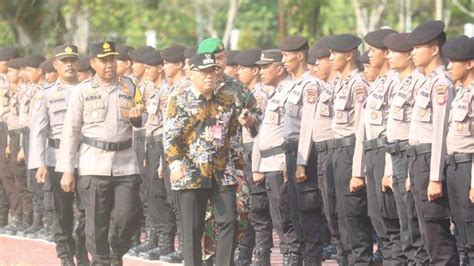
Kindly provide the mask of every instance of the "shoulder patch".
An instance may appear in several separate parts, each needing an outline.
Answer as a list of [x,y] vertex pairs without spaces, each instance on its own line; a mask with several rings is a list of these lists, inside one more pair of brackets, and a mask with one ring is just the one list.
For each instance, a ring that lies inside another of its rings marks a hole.
[[318,94],[317,91],[316,85],[311,85],[307,88],[306,93],[306,99],[307,103],[308,103],[312,104],[316,102],[317,94]]
[[366,87],[362,85],[356,85],[355,89],[354,90],[355,99],[359,102],[361,102],[365,99],[367,90],[366,91]]
[[438,105],[442,105],[446,103],[447,99],[448,90],[448,86],[444,85],[437,85],[439,86],[435,86],[436,100],[436,101]]

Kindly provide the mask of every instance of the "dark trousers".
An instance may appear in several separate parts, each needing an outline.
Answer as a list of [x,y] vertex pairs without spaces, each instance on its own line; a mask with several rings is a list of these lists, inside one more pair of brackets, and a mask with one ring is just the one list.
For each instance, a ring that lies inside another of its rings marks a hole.
[[[32,193],[32,198],[33,210],[35,214],[42,215],[44,211],[43,203],[44,199],[43,184],[36,183],[36,169],[26,169],[27,181],[27,186],[28,190]],[[29,159],[29,147],[30,133],[29,129],[25,129],[22,133],[22,142],[23,148],[25,155],[25,164],[28,165]]]
[[337,148],[334,152],[333,159],[335,174],[335,183],[337,203],[338,219],[338,224],[341,235],[341,240],[344,246],[345,251],[349,254],[349,264],[354,265],[368,265],[371,260],[373,250],[372,245],[372,231],[370,219],[368,215],[367,198],[367,191],[365,187],[357,192],[350,192],[349,189],[350,180],[352,176],[352,167],[354,151],[354,146]]
[[459,265],[459,258],[454,237],[450,231],[450,213],[447,192],[446,182],[443,182],[443,196],[432,202],[428,201],[427,190],[429,181],[431,153],[419,154],[409,157],[410,172],[411,182],[413,183],[412,192],[414,199],[424,245],[430,258],[430,264],[437,265]]
[[20,162],[17,160],[17,156],[20,150],[20,137],[21,133],[9,132],[10,140],[10,149],[11,153],[9,161],[10,166],[12,170],[11,173],[13,176],[15,187],[15,192],[19,197],[21,212],[13,211],[17,214],[23,214],[27,215],[31,214],[33,210],[32,199],[32,193],[28,189],[27,180],[25,160]]
[[7,130],[0,128],[0,185],[0,222],[8,220],[8,214],[10,207],[10,202],[11,192],[5,186],[4,181],[7,175],[7,170],[8,172],[7,165],[5,155],[5,151],[7,143]]
[[400,236],[402,247],[402,253],[406,255],[408,265],[424,265],[428,264],[429,260],[428,254],[424,248],[419,228],[419,224],[414,202],[412,192],[407,192],[405,185],[408,174],[408,161],[405,151],[395,153],[391,154],[393,173],[393,190],[398,210],[400,227]]
[[402,251],[402,246],[400,238],[400,226],[394,193],[391,189],[382,193],[382,179],[384,175],[386,153],[384,147],[366,151],[366,166],[367,186],[368,210],[371,221],[378,236],[381,240],[383,244],[384,263],[391,265],[405,265],[407,260],[406,256]]
[[272,231],[273,227],[270,213],[269,200],[266,191],[266,187],[265,183],[256,184],[253,180],[251,177],[248,181],[250,187],[251,195],[251,206],[249,216],[252,226],[255,232],[255,247],[264,250],[270,250],[273,246]]
[[231,265],[233,262],[234,251],[236,244],[237,221],[236,200],[236,186],[219,186],[215,180],[211,189],[199,189],[177,190],[178,209],[180,214],[183,239],[183,252],[185,265],[189,265],[198,266],[202,265],[202,252],[201,239],[203,234],[206,210],[209,199],[214,206],[216,222],[218,227],[217,240],[217,245],[215,261],[215,265]]
[[458,230],[458,235],[456,236],[456,240],[463,251],[467,252],[471,264],[474,264],[474,205],[469,198],[471,179],[472,162],[463,162],[465,163],[452,164],[447,167],[446,177],[448,189],[448,195],[451,208],[451,212],[455,224]]
[[170,203],[167,199],[168,195],[167,189],[164,178],[159,178],[158,174],[158,170],[161,160],[161,156],[163,156],[163,147],[161,142],[150,142],[145,146],[147,147],[146,156],[146,177],[148,185],[147,188],[147,199],[150,217],[153,219],[153,224],[157,225],[159,233],[166,234],[170,234],[174,235],[176,232],[176,218],[172,207]]
[[323,217],[324,215],[322,210],[323,202],[320,189],[318,184],[317,167],[317,158],[315,153],[311,152],[305,171],[307,179],[304,183],[297,183],[295,178],[297,154],[296,152],[286,153],[286,159],[288,179],[288,185],[289,189],[288,194],[290,205],[296,208],[290,207],[292,213],[293,223],[299,225],[303,234],[303,238],[299,241],[305,244],[305,255],[312,257],[320,257],[325,240],[325,234],[323,224]]
[[139,191],[141,180],[139,175],[133,175],[129,176],[81,176],[78,184],[78,188],[80,196],[83,201],[86,214],[86,223],[85,227],[86,241],[86,247],[92,258],[92,265],[106,265],[110,263],[110,249],[108,241],[109,223],[110,219],[113,219],[115,226],[114,236],[110,245],[115,252],[114,256],[120,258],[128,251],[132,244],[131,239],[133,234],[140,227],[140,220],[136,217],[141,217],[142,213],[141,200],[140,202]]
[[59,258],[73,257],[78,249],[84,249],[84,231],[85,217],[84,210],[79,202],[79,217],[78,226],[75,232],[79,240],[76,248],[76,244],[73,235],[74,213],[73,215],[74,192],[67,193],[62,190],[60,183],[63,174],[55,171],[54,167],[48,167],[48,176],[47,180],[43,186],[45,192],[44,197],[44,205],[46,210],[51,213],[52,232],[56,245],[56,253]]
[[137,131],[133,131],[133,146],[135,151],[137,155],[137,160],[139,165],[140,171],[140,176],[142,180],[140,187],[140,198],[142,202],[143,210],[143,217],[141,217],[142,223],[143,221],[146,225],[150,225],[153,223],[152,219],[151,214],[149,214],[147,198],[148,190],[149,186],[147,177],[146,177],[148,165],[145,168],[144,163],[146,156],[145,152],[146,138],[146,134],[144,129]]
[[[256,245],[256,233],[253,227],[252,218],[253,214],[252,213],[252,209],[251,207],[248,216],[249,224],[241,239],[238,242],[238,247],[248,248],[253,249]],[[253,182],[252,171],[252,161],[251,159],[252,149],[244,147],[243,154],[244,164],[245,162],[244,169],[244,176],[248,183],[250,188],[250,194],[251,202],[253,201],[252,186]],[[258,191],[255,195],[257,198],[260,194],[261,197],[266,197],[264,190],[263,192],[258,193]],[[256,199],[257,201],[260,199]]]

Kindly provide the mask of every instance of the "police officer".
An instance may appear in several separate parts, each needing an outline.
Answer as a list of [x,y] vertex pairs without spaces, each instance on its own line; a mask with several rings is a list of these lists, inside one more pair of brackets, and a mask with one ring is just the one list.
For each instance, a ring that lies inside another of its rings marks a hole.
[[117,54],[118,52],[117,59],[117,75],[121,75],[134,79],[132,68],[133,63],[131,59],[130,58],[129,54],[134,54],[129,52],[134,51],[134,47],[128,45],[120,44],[116,47]]
[[448,113],[454,94],[454,86],[446,75],[441,56],[441,48],[446,39],[444,31],[444,23],[440,21],[430,21],[417,27],[407,38],[408,43],[415,47],[412,52],[412,59],[416,67],[421,68],[426,81],[416,94],[410,127],[409,140],[410,146],[408,152],[410,168],[410,180],[413,185],[412,189],[423,241],[430,258],[430,264],[451,265],[459,264],[459,258],[454,237],[450,231],[450,213],[444,174],[444,165],[446,154],[446,140]]
[[456,240],[461,249],[464,254],[460,259],[460,265],[471,265],[474,261],[474,237],[473,233],[474,209],[472,208],[474,201],[473,157],[474,149],[473,127],[474,119],[474,39],[464,36],[460,36],[454,40],[446,43],[443,47],[443,54],[449,61],[448,70],[453,82],[458,82],[458,87],[456,91],[456,96],[451,105],[447,139],[446,140],[448,153],[446,175],[451,213],[458,232]]
[[41,63],[40,67],[42,68],[45,74],[45,78],[47,85],[45,86],[47,86],[53,83],[57,80],[58,75],[56,70],[53,65],[52,60],[53,62],[53,58],[50,58]]
[[[289,215],[288,205],[281,206],[282,198],[288,198],[287,191],[282,190],[286,177],[286,165],[283,147],[283,119],[285,102],[292,87],[287,85],[292,82],[282,64],[282,54],[280,49],[263,50],[260,60],[255,63],[261,67],[260,74],[264,85],[275,88],[268,100],[259,134],[256,138],[253,148],[252,158],[253,186],[261,189],[267,198],[252,197],[252,201],[264,200],[259,207],[257,202],[253,202],[252,208],[254,213],[252,220],[256,234],[256,257],[253,265],[270,265],[270,249],[273,243],[272,238],[272,227],[280,237],[280,249],[285,258],[299,253],[299,243]],[[283,263],[289,265],[288,258]]]
[[356,66],[356,50],[362,39],[349,34],[342,34],[333,36],[330,41],[331,54],[330,59],[334,69],[341,73],[341,79],[334,91],[334,114],[332,122],[332,128],[335,137],[334,144],[335,149],[333,158],[338,217],[338,223],[344,250],[348,254],[349,264],[361,265],[371,263],[372,251],[371,226],[367,211],[367,192],[365,186],[365,178],[352,177],[352,166],[355,142],[355,134],[361,115],[368,88],[368,84],[362,77]]
[[96,74],[90,65],[90,57],[88,56],[81,56],[79,59],[78,79],[79,82],[81,82],[90,78],[94,76]]
[[[106,41],[91,44],[89,48],[92,68],[96,71],[96,75],[88,81],[82,83],[73,91],[65,117],[56,170],[64,173],[60,181],[61,187],[65,192],[73,192],[76,185],[74,171],[77,159],[78,170],[80,177],[77,186],[86,211],[86,247],[92,258],[92,264],[103,264],[122,265],[122,256],[127,252],[131,245],[131,237],[141,224],[138,218],[142,213],[139,195],[139,188],[141,180],[139,174],[139,167],[136,154],[132,147],[132,126],[141,126],[141,117],[142,109],[140,95],[131,79],[116,74],[116,52],[113,42]],[[109,219],[113,219],[115,226],[114,238],[110,245],[113,252],[111,256],[107,235],[109,230]]]
[[428,263],[429,258],[423,245],[419,229],[419,226],[414,203],[410,188],[405,186],[408,175],[408,160],[406,156],[406,152],[408,145],[408,134],[411,114],[413,107],[415,93],[424,82],[424,78],[419,71],[413,64],[410,55],[413,48],[406,40],[408,33],[391,33],[385,37],[383,41],[385,45],[389,50],[388,58],[391,69],[398,72],[400,77],[400,82],[393,90],[393,96],[391,101],[387,118],[387,125],[386,129],[387,143],[385,147],[386,152],[390,155],[392,168],[392,188],[396,202],[399,217],[400,229],[400,235],[402,251],[407,257],[406,262],[410,265],[416,264],[423,265]]
[[226,65],[224,71],[224,73],[230,77],[235,78],[233,79],[238,79],[238,73],[237,75],[238,69],[238,65],[233,58],[241,52],[238,50],[228,50],[230,51],[225,51],[225,55],[227,59]]

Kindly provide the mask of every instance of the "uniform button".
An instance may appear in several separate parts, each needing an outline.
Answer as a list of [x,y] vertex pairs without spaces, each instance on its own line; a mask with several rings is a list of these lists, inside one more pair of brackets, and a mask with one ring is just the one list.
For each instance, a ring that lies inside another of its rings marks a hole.
[[457,123],[457,127],[456,127],[458,132],[463,132],[464,130],[464,124],[462,123]]
[[375,111],[371,113],[371,118],[374,120],[378,118],[378,116],[377,111],[376,113]]

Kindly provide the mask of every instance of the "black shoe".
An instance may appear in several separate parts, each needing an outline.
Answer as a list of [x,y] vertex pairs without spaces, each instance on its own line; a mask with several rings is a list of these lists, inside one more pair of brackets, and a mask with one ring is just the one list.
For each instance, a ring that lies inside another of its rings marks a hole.
[[133,256],[139,256],[140,253],[149,251],[157,247],[158,243],[158,237],[157,233],[156,228],[152,227],[147,231],[146,236],[144,242],[138,245],[131,248],[127,253],[128,255]]
[[461,251],[463,252],[459,252],[459,254],[460,266],[469,266],[470,264],[469,256],[465,253],[467,252]]
[[16,221],[18,222],[13,222],[8,225],[5,227],[1,228],[0,233],[1,234],[12,235],[16,235],[18,231],[20,231],[24,230],[29,227],[27,224],[20,222]]
[[337,260],[337,249],[335,244],[330,243],[323,248],[322,253],[322,260]]
[[111,264],[109,265],[114,266],[123,266],[123,261],[121,257],[120,258],[118,257],[113,257],[111,260]]
[[240,246],[236,249],[234,259],[235,266],[248,266],[251,264],[252,260],[252,248],[244,247],[245,246]]
[[214,266],[215,260],[215,255],[213,255],[207,259],[202,261],[202,266]]
[[253,261],[251,265],[254,266],[270,266],[270,250],[266,250],[259,248],[258,248],[254,250],[254,257]]
[[38,214],[33,217],[33,222],[31,226],[24,230],[16,232],[18,236],[26,237],[31,234],[33,234],[43,228],[42,215]]
[[169,254],[160,256],[159,260],[170,263],[182,263],[183,259],[183,255],[181,250],[177,250]]
[[373,255],[371,259],[371,262],[383,262],[383,258],[384,259],[382,251],[378,249]]
[[142,252],[139,253],[139,257],[148,260],[160,260],[161,256],[164,256],[173,253],[173,249],[169,246],[165,246],[161,245],[148,251]]
[[284,260],[284,265],[287,266],[302,266],[302,262],[303,263],[301,255],[293,253],[288,253],[289,254],[286,254],[287,259],[286,260],[286,265]]
[[72,257],[67,257],[65,258],[61,258],[61,266],[75,266],[75,265],[74,261]]

